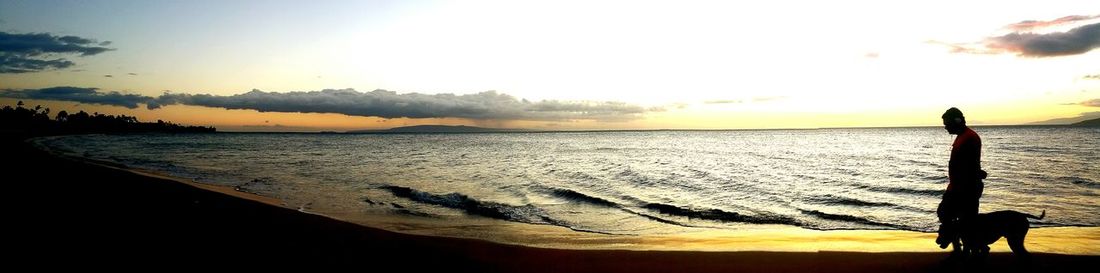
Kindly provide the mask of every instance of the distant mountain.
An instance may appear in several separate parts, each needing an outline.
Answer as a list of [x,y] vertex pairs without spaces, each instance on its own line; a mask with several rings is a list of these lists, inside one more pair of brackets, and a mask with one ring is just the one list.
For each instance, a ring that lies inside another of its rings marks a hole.
[[1043,121],[1027,123],[1025,125],[1064,125],[1077,123],[1092,119],[1100,118],[1100,112],[1086,112],[1077,117],[1052,119]]
[[438,125],[419,125],[415,126],[409,126],[378,130],[359,130],[347,131],[347,133],[475,133],[498,132],[517,132],[528,131],[523,129],[486,128],[481,127],[458,125],[460,126]]
[[1096,119],[1092,119],[1078,122],[1071,124],[1070,123],[1071,126],[1084,127],[1100,127],[1100,118],[1094,118]]

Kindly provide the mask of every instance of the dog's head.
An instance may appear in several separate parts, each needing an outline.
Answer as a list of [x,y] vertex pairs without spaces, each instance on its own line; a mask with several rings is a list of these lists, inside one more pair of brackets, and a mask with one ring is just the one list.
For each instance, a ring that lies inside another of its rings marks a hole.
[[953,221],[949,221],[947,222],[941,223],[936,240],[936,243],[941,247],[939,248],[944,249],[953,242],[955,242],[958,238],[957,224]]

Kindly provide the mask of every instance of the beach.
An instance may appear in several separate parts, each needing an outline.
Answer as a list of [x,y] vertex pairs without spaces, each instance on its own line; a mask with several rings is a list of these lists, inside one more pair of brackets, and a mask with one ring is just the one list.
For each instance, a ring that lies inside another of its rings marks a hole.
[[1077,272],[1100,263],[1096,247],[1100,241],[1100,230],[1094,227],[1045,228],[1033,229],[1026,243],[1033,253],[1030,263],[1020,264],[1001,241],[994,245],[992,255],[980,263],[944,263],[948,253],[933,246],[935,234],[901,231],[866,231],[862,230],[785,232],[763,231],[638,237],[610,236],[607,243],[616,247],[540,248],[465,238],[439,237],[399,233],[350,223],[285,207],[275,201],[221,187],[206,186],[53,156],[28,145],[21,136],[3,136],[6,208],[10,208],[6,244],[18,254],[8,259],[45,269],[77,265],[87,268],[141,268],[144,264],[178,265],[184,267],[227,265],[234,267],[278,268],[287,266],[371,268],[382,271],[443,270],[462,272],[927,272],[960,271],[975,267],[991,271]]

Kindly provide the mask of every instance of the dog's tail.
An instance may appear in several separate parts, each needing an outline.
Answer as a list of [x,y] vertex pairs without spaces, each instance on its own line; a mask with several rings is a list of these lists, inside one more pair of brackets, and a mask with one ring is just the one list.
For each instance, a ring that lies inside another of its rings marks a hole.
[[1042,220],[1045,216],[1045,210],[1043,210],[1040,216],[1036,217],[1036,216],[1024,213],[1024,215],[1028,218],[1030,218],[1038,220]]

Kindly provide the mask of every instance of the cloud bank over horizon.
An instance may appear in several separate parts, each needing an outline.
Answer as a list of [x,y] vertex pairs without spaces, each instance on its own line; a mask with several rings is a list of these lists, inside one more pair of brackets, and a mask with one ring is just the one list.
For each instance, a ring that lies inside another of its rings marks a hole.
[[1100,23],[1085,24],[1062,32],[1039,33],[1034,31],[1047,28],[1090,21],[1100,18],[1100,15],[1087,16],[1079,15],[1073,15],[1047,21],[1028,20],[1008,25],[1003,28],[1013,31],[1007,34],[985,38],[982,42],[974,43],[941,43],[952,48],[951,52],[960,53],[985,54],[995,54],[1010,53],[1022,57],[1054,57],[1083,54],[1100,47]]
[[443,94],[400,93],[380,89],[369,92],[360,92],[353,89],[327,89],[319,91],[298,91],[281,93],[256,90],[241,94],[225,96],[205,94],[166,93],[156,97],[121,93],[116,91],[101,92],[96,88],[66,87],[53,87],[44,89],[0,90],[0,97],[27,99],[59,100],[137,108],[140,103],[152,110],[175,104],[232,109],[247,109],[265,112],[316,113],[333,113],[355,116],[390,118],[462,118],[478,120],[521,120],[544,121],[589,120],[618,122],[639,119],[646,113],[665,111],[660,107],[646,107],[622,102],[606,101],[564,101],[554,100],[530,101],[494,91],[486,91],[467,95]]
[[1033,57],[1048,57],[1083,54],[1100,46],[1100,22],[1075,28],[1065,32],[1058,32],[1043,34],[1029,33],[1013,33],[997,37],[990,38],[987,42],[987,48],[1000,49],[1010,52],[1016,53],[1020,56]]
[[26,73],[68,68],[76,64],[64,58],[54,58],[59,54],[78,54],[78,56],[89,56],[99,54],[113,49],[105,47],[109,42],[100,43],[94,40],[75,36],[57,36],[47,33],[29,33],[25,34],[9,33],[0,31],[0,73]]
[[0,97],[20,99],[34,99],[49,100],[70,101],[83,103],[98,104],[124,107],[132,109],[139,107],[139,104],[145,104],[154,98],[151,97],[133,94],[123,94],[117,91],[99,92],[97,88],[87,88],[63,86],[59,87],[55,87],[39,89],[16,90],[8,89],[0,90]]

